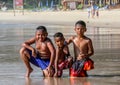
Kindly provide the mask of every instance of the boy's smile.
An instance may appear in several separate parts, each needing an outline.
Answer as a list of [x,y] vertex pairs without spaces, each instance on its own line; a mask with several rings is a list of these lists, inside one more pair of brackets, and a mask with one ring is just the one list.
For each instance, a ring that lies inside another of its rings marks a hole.
[[41,41],[41,42],[45,40],[47,36],[47,33],[41,30],[37,30],[39,31],[36,31],[36,38]]

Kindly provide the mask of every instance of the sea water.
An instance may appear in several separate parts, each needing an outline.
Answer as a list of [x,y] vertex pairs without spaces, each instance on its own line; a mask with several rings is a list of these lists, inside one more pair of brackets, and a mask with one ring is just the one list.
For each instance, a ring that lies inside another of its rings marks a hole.
[[[13,24],[3,23],[1,24],[0,25],[0,85],[119,85],[120,83],[120,29],[118,28],[107,28],[91,27],[87,27],[87,29],[86,36],[92,39],[93,45],[95,52],[93,56],[91,56],[91,59],[94,60],[95,66],[95,67],[93,70],[89,71],[88,72],[89,77],[85,78],[71,78],[70,79],[68,70],[64,70],[63,76],[60,78],[44,78],[42,75],[41,69],[36,67],[32,65],[32,66],[34,70],[31,74],[31,76],[30,78],[26,78],[24,77],[26,70],[25,66],[21,60],[20,58],[19,51],[21,47],[21,45],[25,40],[29,39],[35,35],[35,29],[40,25],[38,24]],[[48,37],[50,37],[54,44],[53,37],[54,33],[58,32],[62,32],[65,36],[66,39],[73,35],[75,35],[74,26],[52,25],[48,25],[48,24],[44,26],[46,26],[48,31]],[[72,44],[69,45],[71,55],[74,56]]]

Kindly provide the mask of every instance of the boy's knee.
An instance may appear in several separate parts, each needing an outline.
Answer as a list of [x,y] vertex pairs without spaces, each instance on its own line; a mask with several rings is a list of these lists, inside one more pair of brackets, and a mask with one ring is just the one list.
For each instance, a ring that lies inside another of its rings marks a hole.
[[25,49],[26,48],[22,47],[19,52],[20,54],[24,54],[25,53]]

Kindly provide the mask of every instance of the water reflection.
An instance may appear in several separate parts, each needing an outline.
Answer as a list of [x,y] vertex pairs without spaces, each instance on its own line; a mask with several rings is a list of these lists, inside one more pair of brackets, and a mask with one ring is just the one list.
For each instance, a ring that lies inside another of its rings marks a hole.
[[31,85],[31,78],[26,77],[25,79],[26,79],[25,85]]
[[70,78],[70,80],[71,84],[69,85],[91,85],[91,82],[85,77],[83,78]]
[[48,78],[43,78],[43,80],[40,80],[35,82],[35,80],[33,80],[30,78],[26,78],[26,81],[25,85],[91,85],[90,81],[86,78],[56,78],[46,77]]

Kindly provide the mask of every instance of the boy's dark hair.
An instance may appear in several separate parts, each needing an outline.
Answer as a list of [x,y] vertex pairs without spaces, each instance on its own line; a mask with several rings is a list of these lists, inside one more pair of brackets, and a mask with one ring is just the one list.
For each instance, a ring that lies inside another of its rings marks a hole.
[[37,30],[41,30],[45,32],[47,32],[47,30],[45,26],[39,26],[35,29]]
[[78,23],[79,24],[83,26],[86,27],[86,23],[84,21],[80,20],[76,22],[75,25],[75,27]]
[[60,32],[58,32],[54,34],[54,38],[57,37],[62,37],[60,38],[64,37],[62,33]]

